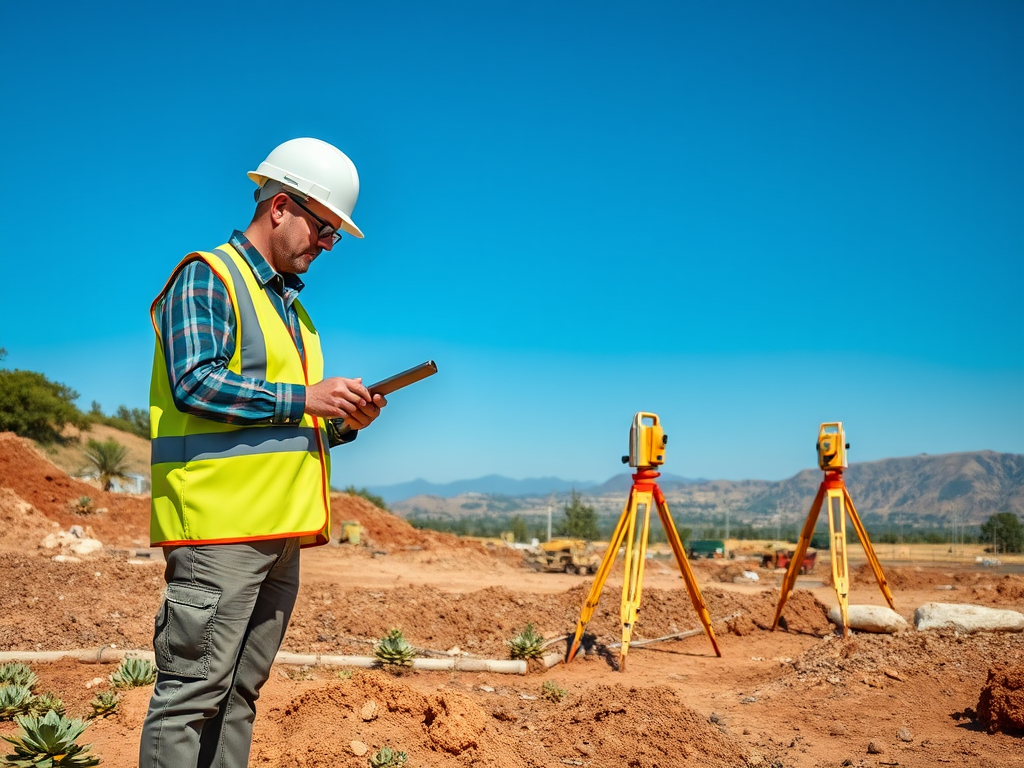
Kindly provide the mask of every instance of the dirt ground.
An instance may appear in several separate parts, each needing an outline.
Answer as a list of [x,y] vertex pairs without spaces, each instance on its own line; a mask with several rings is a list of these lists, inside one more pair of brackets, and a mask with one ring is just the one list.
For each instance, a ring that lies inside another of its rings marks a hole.
[[[837,634],[825,616],[837,596],[827,584],[827,561],[800,581],[785,610],[786,630],[770,631],[782,576],[747,564],[702,561],[692,564],[723,654],[717,658],[705,634],[630,648],[625,671],[618,670],[620,565],[611,574],[588,630],[594,642],[570,665],[534,666],[528,674],[416,672],[277,666],[261,698],[250,765],[268,768],[366,766],[369,753],[385,744],[409,753],[409,766],[580,766],[805,768],[836,766],[1023,766],[1024,753],[1024,638],[1020,634],[919,632],[912,628],[913,611],[925,602],[957,602],[1024,610],[1024,577],[1001,569],[959,566],[885,567],[898,610],[912,625],[897,635]],[[524,567],[517,553],[416,529],[360,500],[338,494],[334,500],[336,520],[358,519],[366,529],[363,546],[335,544],[303,552],[303,587],[283,649],[303,653],[370,655],[372,642],[397,626],[417,648],[495,659],[508,658],[506,640],[529,621],[552,640],[572,631],[592,581],[588,577],[536,573]],[[161,559],[146,547],[149,498],[109,494],[75,483],[23,440],[0,434],[0,651],[70,650],[108,645],[147,650],[163,587]],[[648,564],[634,642],[701,628],[674,561],[655,559]],[[132,767],[150,688],[127,691],[115,715],[93,722],[83,738],[110,768]],[[40,679],[37,692],[52,690],[64,698],[70,715],[82,717],[116,665],[66,661],[31,664]],[[103,550],[86,555],[40,546],[45,536],[78,525],[104,543]],[[851,603],[884,603],[870,571],[862,566],[853,573]],[[80,517],[68,503],[87,494],[105,511]],[[565,690],[561,702],[544,698],[545,682]],[[733,582],[746,566],[758,574],[758,582]],[[0,722],[0,735],[17,731],[11,722]]]

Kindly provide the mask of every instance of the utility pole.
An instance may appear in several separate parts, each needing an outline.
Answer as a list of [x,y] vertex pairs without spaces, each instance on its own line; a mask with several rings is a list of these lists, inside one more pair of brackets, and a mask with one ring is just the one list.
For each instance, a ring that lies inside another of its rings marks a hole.
[[549,499],[547,507],[547,540],[549,543],[552,539],[552,523],[553,497]]

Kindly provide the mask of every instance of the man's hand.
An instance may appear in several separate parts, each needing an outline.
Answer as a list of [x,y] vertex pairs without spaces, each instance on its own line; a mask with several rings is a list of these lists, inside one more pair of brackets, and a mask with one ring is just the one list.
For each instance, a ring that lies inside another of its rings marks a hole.
[[363,384],[361,378],[351,379],[339,377],[332,377],[307,387],[306,394],[305,412],[311,415],[326,418],[343,418],[350,429],[358,430],[366,427],[379,416],[381,409],[388,403],[382,395],[371,395]]

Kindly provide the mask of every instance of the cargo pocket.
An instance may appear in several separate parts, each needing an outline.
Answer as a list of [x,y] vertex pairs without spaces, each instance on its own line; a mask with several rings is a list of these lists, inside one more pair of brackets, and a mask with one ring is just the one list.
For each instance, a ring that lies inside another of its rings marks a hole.
[[171,582],[167,587],[164,602],[156,618],[154,637],[154,648],[157,666],[161,673],[204,679],[208,677],[212,647],[213,623],[221,594],[219,590],[194,584]]

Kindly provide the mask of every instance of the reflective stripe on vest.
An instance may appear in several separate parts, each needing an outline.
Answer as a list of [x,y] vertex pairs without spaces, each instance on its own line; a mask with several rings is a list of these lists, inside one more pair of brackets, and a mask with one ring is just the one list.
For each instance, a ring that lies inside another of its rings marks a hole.
[[229,542],[298,536],[304,547],[329,541],[329,456],[323,422],[307,413],[297,425],[234,426],[178,411],[170,389],[158,318],[166,291],[184,264],[202,258],[223,282],[231,300],[236,326],[235,351],[226,368],[235,373],[258,380],[309,385],[323,379],[323,361],[318,334],[298,300],[292,305],[299,316],[305,360],[300,355],[290,331],[242,256],[229,244],[213,251],[192,253],[179,264],[151,309],[156,338],[151,395],[151,417],[153,488],[150,542],[165,545]]

